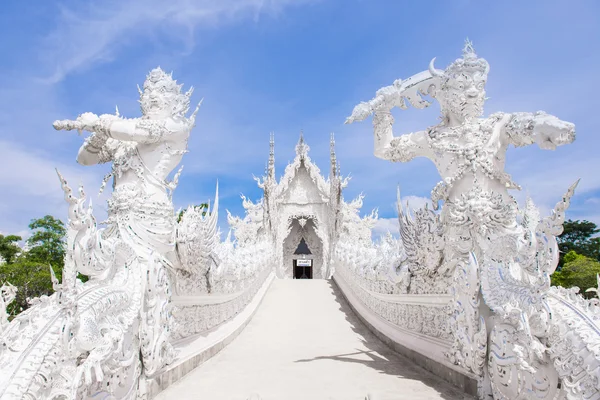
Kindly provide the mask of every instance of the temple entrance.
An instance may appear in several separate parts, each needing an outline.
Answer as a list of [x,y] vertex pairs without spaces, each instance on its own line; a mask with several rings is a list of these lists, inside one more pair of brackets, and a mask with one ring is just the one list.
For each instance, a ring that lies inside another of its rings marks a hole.
[[300,257],[293,259],[293,279],[312,279],[312,275],[313,262],[312,258],[307,260],[307,256],[312,256],[312,253],[308,247],[303,236],[293,254]]
[[296,279],[312,279],[312,260],[293,260],[293,268],[294,273],[293,278]]
[[283,277],[290,279],[322,279],[323,247],[321,240],[317,235],[315,224],[312,218],[297,217],[290,221],[291,228],[283,244],[283,254],[282,261]]

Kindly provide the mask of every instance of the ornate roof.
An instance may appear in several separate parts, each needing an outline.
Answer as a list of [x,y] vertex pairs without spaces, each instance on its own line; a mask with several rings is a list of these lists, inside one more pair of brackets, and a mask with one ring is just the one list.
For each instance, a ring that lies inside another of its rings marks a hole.
[[286,168],[283,176],[280,180],[274,192],[274,197],[278,200],[282,199],[284,194],[288,191],[291,184],[301,168],[305,168],[311,180],[316,187],[323,201],[325,202],[329,201],[329,194],[330,190],[329,185],[322,175],[320,170],[312,161],[308,155],[310,148],[304,140],[303,135],[301,131],[300,137],[295,149],[296,151],[296,155],[294,159]]

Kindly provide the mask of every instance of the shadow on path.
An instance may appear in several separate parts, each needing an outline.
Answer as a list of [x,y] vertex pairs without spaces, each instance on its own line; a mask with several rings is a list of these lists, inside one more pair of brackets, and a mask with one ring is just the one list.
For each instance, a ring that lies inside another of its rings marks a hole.
[[[354,312],[337,285],[332,279],[328,283],[341,312],[343,312],[353,331],[359,336],[363,346],[368,350],[356,349],[356,352],[336,355],[318,356],[313,358],[296,360],[295,363],[307,363],[322,360],[330,360],[348,363],[357,363],[373,369],[380,373],[395,376],[401,379],[417,380],[437,391],[443,399],[453,400],[460,399],[474,399],[454,386],[415,364],[411,360],[396,352],[376,337]],[[398,392],[398,399],[407,398]],[[372,392],[377,393],[377,388],[373,388]],[[374,395],[373,400],[377,400],[377,395]]]

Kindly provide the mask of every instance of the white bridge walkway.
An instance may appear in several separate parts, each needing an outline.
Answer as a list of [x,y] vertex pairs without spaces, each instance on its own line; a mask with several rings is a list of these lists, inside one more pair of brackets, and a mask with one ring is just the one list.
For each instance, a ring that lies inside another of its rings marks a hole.
[[252,320],[236,339],[219,353],[158,395],[155,399],[164,400],[168,399],[247,400],[254,393],[264,400],[364,400],[367,394],[372,394],[371,399],[378,400],[458,399],[469,398],[447,383],[395,353],[373,335],[354,314],[333,282],[322,280],[275,280],[272,284]]

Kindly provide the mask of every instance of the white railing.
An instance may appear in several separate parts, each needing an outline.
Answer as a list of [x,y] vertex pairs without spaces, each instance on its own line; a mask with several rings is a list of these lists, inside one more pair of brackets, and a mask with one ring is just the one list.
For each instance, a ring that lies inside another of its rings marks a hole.
[[381,255],[377,257],[362,257],[358,254],[362,251],[358,246],[351,247],[343,246],[344,252],[336,251],[333,259],[334,271],[333,279],[354,311],[379,338],[417,364],[429,370],[472,395],[477,391],[476,378],[459,366],[451,363],[446,356],[452,346],[452,335],[448,326],[450,316],[452,297],[448,292],[444,293],[444,287],[434,282],[427,282],[427,277],[420,277],[414,284],[429,293],[417,294],[408,294],[406,288],[390,279],[388,272],[399,259],[398,254],[390,254],[390,257],[383,257],[376,243],[370,253]]
[[236,286],[242,290],[231,293],[217,293],[195,296],[173,296],[172,301],[172,314],[174,318],[174,323],[172,335],[173,340],[177,341],[212,330],[239,314],[250,302],[254,297],[272,271],[272,265],[266,264],[257,275],[238,280]]
[[337,264],[334,276],[335,280],[346,296],[349,289],[352,293],[352,297],[358,300],[372,313],[401,330],[436,339],[443,345],[450,346],[450,335],[447,329],[448,313],[448,304],[453,298],[447,294],[390,294],[373,291],[373,288],[383,287],[387,289],[388,285],[379,284],[375,283],[376,279],[368,279],[364,276],[359,276],[350,268],[344,265]]

